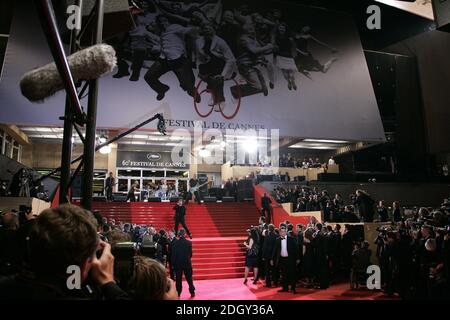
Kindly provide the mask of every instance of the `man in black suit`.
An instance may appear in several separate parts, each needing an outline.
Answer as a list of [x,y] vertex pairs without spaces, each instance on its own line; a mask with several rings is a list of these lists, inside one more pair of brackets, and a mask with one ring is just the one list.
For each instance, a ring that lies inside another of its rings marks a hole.
[[177,241],[173,242],[171,250],[171,256],[172,266],[174,270],[175,274],[176,282],[176,288],[180,297],[182,290],[182,277],[184,272],[187,283],[188,281],[189,289],[192,298],[195,296],[195,288],[193,283],[192,274],[192,265],[191,261],[192,255],[192,243],[185,238],[186,233],[184,229],[180,229],[178,233],[179,237]]
[[115,184],[115,179],[112,172],[110,172],[108,178],[106,178],[105,185],[105,189],[107,201],[113,201],[113,196],[112,194],[113,188]]
[[269,223],[271,222],[271,209],[270,205],[272,202],[270,198],[268,197],[266,193],[265,192],[263,196],[261,199],[261,205],[262,207],[261,214],[266,217],[266,222]]
[[232,178],[232,195],[230,196],[234,197],[236,202],[238,201],[238,184],[237,180],[233,180]]
[[299,255],[298,260],[300,260],[300,262],[297,269],[299,277],[301,273],[301,271],[300,269],[303,258],[303,246],[304,242],[303,225],[299,224],[297,224],[297,236],[296,234],[297,239],[297,243],[298,251]]
[[316,274],[319,281],[320,288],[325,289],[329,287],[329,281],[328,258],[328,254],[326,237],[322,232],[322,224],[318,223],[316,225],[316,230],[313,236],[312,245],[314,250],[314,254],[316,269]]
[[232,195],[232,187],[233,189],[232,183],[230,179],[228,179],[225,184],[224,187],[226,196],[229,197]]
[[175,226],[174,230],[176,234],[180,223],[182,226],[192,240],[192,236],[187,226],[185,221],[186,211],[186,207],[185,207],[182,199],[179,199],[176,206],[174,206],[175,213],[174,218]]
[[[272,259],[277,237],[275,233],[275,226],[271,223],[265,231],[265,237],[264,242],[262,248],[262,257],[265,267],[266,273],[265,282],[265,286],[269,288],[271,287],[272,277],[274,272],[274,268],[271,264]],[[277,285],[277,283],[274,284]]]
[[374,210],[375,201],[371,198],[369,194],[368,194],[362,190],[357,190],[356,193],[356,197],[354,203],[358,208],[359,210],[360,217],[362,218],[363,222],[373,222]]
[[174,232],[175,231],[170,230],[168,233],[169,240],[168,251],[168,255],[167,259],[169,268],[170,275],[170,279],[175,280],[174,269],[172,263],[171,257],[172,253],[172,249],[174,244],[177,240],[176,235]]
[[283,288],[277,292],[289,292],[289,283],[291,286],[291,290],[293,294],[297,293],[295,289],[296,283],[296,266],[299,262],[298,257],[298,250],[297,243],[295,238],[287,235],[287,231],[286,228],[280,228],[280,236],[276,239],[273,257],[272,258],[271,265],[279,267],[282,276],[283,284]]

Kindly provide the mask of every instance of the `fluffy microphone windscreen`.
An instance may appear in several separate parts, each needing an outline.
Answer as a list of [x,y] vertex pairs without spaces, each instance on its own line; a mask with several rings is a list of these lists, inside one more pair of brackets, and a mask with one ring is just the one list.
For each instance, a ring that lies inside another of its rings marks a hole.
[[[79,51],[71,55],[67,58],[72,75],[75,82],[83,80],[92,80],[97,79],[113,70],[117,62],[115,50],[111,46],[103,44],[99,44]],[[51,63],[33,70],[25,74],[20,81],[20,86],[22,94],[29,100],[33,102],[39,102],[63,89],[64,86],[55,63]]]

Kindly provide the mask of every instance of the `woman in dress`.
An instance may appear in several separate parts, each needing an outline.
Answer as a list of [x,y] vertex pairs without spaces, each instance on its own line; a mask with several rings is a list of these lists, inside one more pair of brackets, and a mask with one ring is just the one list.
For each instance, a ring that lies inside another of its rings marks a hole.
[[139,187],[139,183],[140,182],[136,181],[131,185],[131,187],[128,192],[126,201],[135,202],[137,201],[135,194],[135,192],[140,192]]
[[276,64],[278,68],[282,71],[283,75],[287,82],[289,90],[297,90],[297,86],[295,80],[295,73],[297,69],[294,58],[296,57],[297,53],[296,48],[296,44],[293,37],[290,35],[286,24],[282,23],[277,26],[275,34],[275,43],[277,50],[275,54]]
[[248,275],[250,268],[253,268],[254,278],[253,284],[257,284],[258,274],[258,265],[259,243],[259,238],[257,230],[253,228],[254,229],[248,230],[249,237],[244,243],[247,250],[245,266],[245,276],[244,284],[246,284]]
[[377,211],[380,222],[387,222],[389,217],[387,207],[386,209],[385,203],[382,199],[380,202],[379,200],[379,204],[377,208]]
[[314,270],[314,254],[313,249],[311,243],[313,236],[313,229],[309,228],[304,231],[303,252],[303,257],[301,267],[301,275],[304,279],[303,285],[310,288],[313,284]]
[[309,43],[314,42],[319,45],[328,49],[333,53],[337,53],[337,49],[332,47],[324,42],[321,41],[315,37],[311,33],[311,28],[308,26],[303,26],[301,30],[294,35],[294,40],[296,44],[296,50],[298,54],[295,57],[295,61],[298,71],[303,74],[309,78],[309,73],[318,71],[324,73],[328,71],[331,66],[337,59],[336,57],[333,57],[323,65],[313,55],[309,50]]

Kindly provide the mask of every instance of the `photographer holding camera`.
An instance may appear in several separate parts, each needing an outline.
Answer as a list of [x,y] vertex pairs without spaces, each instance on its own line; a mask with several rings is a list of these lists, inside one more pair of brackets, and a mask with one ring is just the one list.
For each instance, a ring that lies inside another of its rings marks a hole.
[[450,226],[446,226],[446,230],[444,238],[443,247],[442,247],[444,266],[444,276],[446,280],[446,286],[447,290],[446,295],[447,298],[450,297]]
[[[127,294],[116,285],[113,274],[114,264],[114,258],[111,253],[110,245],[98,239],[95,220],[90,212],[79,207],[70,205],[64,205],[57,208],[44,210],[35,220],[30,233],[27,254],[29,258],[29,270],[12,277],[0,279],[0,299],[93,299],[97,298],[112,299],[128,298]],[[71,276],[79,276],[80,288],[71,289],[69,285]],[[78,268],[79,272],[68,272],[70,266],[74,270]],[[95,286],[90,286],[91,281]]]
[[373,200],[369,194],[362,190],[357,189],[355,193],[356,197],[354,199],[354,205],[357,206],[360,217],[363,222],[373,222],[374,210],[375,201]]
[[21,263],[17,238],[18,238],[18,212],[15,210],[8,210],[0,215],[0,276],[3,275],[7,276],[15,273],[19,270]]

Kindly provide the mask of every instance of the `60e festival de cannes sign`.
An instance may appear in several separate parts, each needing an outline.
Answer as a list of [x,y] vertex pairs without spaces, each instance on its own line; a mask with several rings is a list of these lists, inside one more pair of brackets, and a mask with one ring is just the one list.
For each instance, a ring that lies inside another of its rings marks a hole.
[[189,164],[182,162],[173,162],[170,152],[146,152],[124,151],[117,151],[117,159],[116,163],[117,167],[130,168],[164,168],[171,169],[169,168],[180,169],[189,169]]
[[[370,77],[358,33],[351,16],[334,11],[267,1],[214,0],[205,2],[148,0],[138,2],[141,10],[133,14],[136,29],[104,41],[114,47],[118,60],[115,70],[100,80],[97,123],[100,128],[113,129],[128,128],[157,113],[163,113],[168,129],[193,129],[193,121],[202,121],[204,127],[222,130],[280,129],[280,136],[357,141],[384,141],[384,133]],[[64,111],[65,94],[61,92],[39,105],[34,105],[21,95],[18,84],[21,76],[30,70],[53,60],[35,12],[24,2],[18,0],[7,49],[3,77],[0,87],[0,118],[7,123],[42,125],[63,125],[58,118]]]

